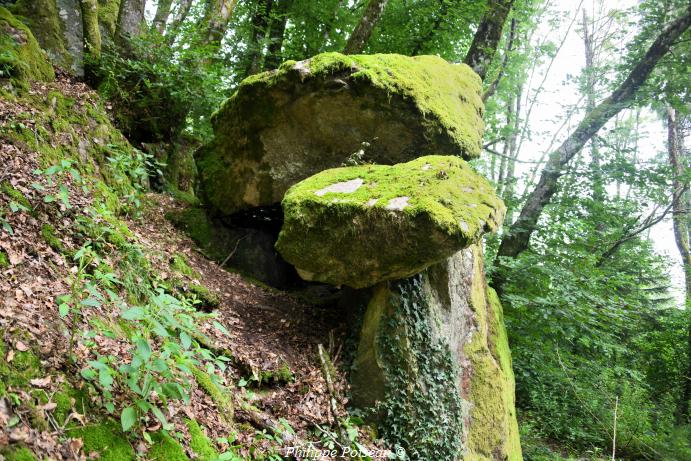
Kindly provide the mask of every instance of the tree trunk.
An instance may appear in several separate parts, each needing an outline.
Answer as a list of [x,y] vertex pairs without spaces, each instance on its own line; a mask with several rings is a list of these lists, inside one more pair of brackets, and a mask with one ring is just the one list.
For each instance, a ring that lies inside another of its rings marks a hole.
[[513,220],[515,193],[515,168],[516,162],[519,152],[517,140],[520,124],[520,120],[522,96],[523,87],[520,86],[516,98],[516,103],[513,128],[507,142],[508,144],[508,154],[509,158],[505,178],[504,193],[503,197],[507,205],[507,210],[505,218],[505,224],[510,225]]
[[[590,113],[594,110],[596,97],[595,92],[595,77],[594,73],[595,69],[594,57],[595,53],[595,46],[593,34],[586,10],[583,9],[584,46],[585,52],[585,68],[584,66],[585,80],[586,112]],[[590,140],[591,161],[590,164],[592,175],[592,197],[595,204],[602,204],[604,200],[604,188],[601,167],[601,160],[597,138],[593,136]]]
[[208,0],[206,12],[206,19],[208,27],[204,44],[213,44],[216,48],[220,48],[221,42],[225,34],[229,22],[237,4],[237,0]]
[[464,61],[468,65],[484,80],[488,69],[496,52],[497,47],[501,38],[502,29],[513,4],[513,0],[490,0],[488,4],[482,19],[473,39],[472,43]]
[[127,48],[129,39],[139,36],[141,32],[144,21],[145,0],[121,0],[118,15],[118,21],[116,29],[116,40],[118,44]]
[[86,79],[91,83],[97,83],[93,80],[95,76],[94,67],[100,57],[101,49],[101,36],[98,18],[98,7],[97,0],[81,0],[80,2],[82,15],[83,29],[84,52],[85,54],[84,71]]
[[[687,172],[688,158],[684,155],[683,144],[683,134],[677,121],[675,108],[667,107],[668,155],[673,177],[673,201],[672,205],[673,219],[673,226],[676,244],[681,257],[685,276],[685,302],[687,311],[691,311],[691,252],[689,240],[689,207],[691,203],[688,184],[685,179]],[[691,321],[688,327],[688,345],[687,370],[682,382],[682,389],[677,406],[676,419],[678,425],[691,423],[691,416],[689,412],[689,402],[691,398]]]
[[362,52],[367,42],[371,35],[374,28],[380,19],[389,0],[370,0],[361,19],[352,33],[349,38],[344,49],[344,54],[357,54]]
[[165,30],[166,26],[171,10],[172,0],[158,0],[157,7],[153,22],[153,26],[159,33],[163,34]]
[[192,6],[193,0],[179,0],[177,3],[177,8],[174,15],[170,25],[169,24],[167,36],[169,43],[173,43],[177,37],[177,33],[180,27],[184,22],[187,17]]
[[268,53],[264,65],[264,70],[270,70],[278,68],[283,60],[282,53],[281,55],[288,14],[294,0],[277,0],[277,5],[274,14],[272,15],[270,27],[270,38],[268,48]]
[[[502,240],[497,256],[497,265],[502,257],[515,257],[528,248],[530,238],[545,207],[557,191],[558,180],[567,164],[597,132],[608,120],[632,102],[637,91],[644,83],[660,59],[667,54],[670,48],[679,37],[691,24],[691,4],[685,13],[667,26],[660,34],[623,82],[614,92],[591,111],[580,123],[574,132],[570,134],[557,150],[551,153],[536,187],[529,195],[516,222]],[[500,274],[495,283],[500,291],[502,282]]]
[[517,23],[515,19],[511,19],[509,36],[499,72],[496,78],[491,83],[483,94],[482,99],[484,103],[495,93],[500,82],[505,72],[505,70],[508,64],[508,60],[513,49],[513,44],[515,37]]
[[247,60],[248,63],[245,72],[245,77],[251,75],[258,73],[262,69],[263,51],[270,16],[273,5],[273,0],[258,0],[252,20],[252,31]]

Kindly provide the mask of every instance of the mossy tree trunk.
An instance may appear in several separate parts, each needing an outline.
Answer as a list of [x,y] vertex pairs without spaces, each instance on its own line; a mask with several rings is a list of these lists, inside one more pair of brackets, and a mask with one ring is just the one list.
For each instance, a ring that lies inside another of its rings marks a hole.
[[246,65],[245,76],[256,74],[262,69],[264,56],[263,51],[272,9],[274,5],[274,0],[258,0],[254,6],[254,12],[252,18],[252,30],[246,58]]
[[220,48],[222,40],[224,36],[229,22],[232,17],[234,11],[237,4],[237,0],[208,0],[205,14],[205,18],[207,25],[207,32],[204,40],[204,44],[211,45],[218,49]]
[[82,14],[85,60],[85,77],[89,80],[93,80],[94,76],[94,67],[100,57],[101,49],[101,36],[98,17],[98,5],[97,0],[80,0]]

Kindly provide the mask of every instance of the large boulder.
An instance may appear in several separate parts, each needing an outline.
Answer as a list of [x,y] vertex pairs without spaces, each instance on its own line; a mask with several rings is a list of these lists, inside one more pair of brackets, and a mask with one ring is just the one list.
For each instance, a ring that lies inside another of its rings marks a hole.
[[419,156],[438,153],[473,158],[480,154],[483,129],[480,78],[465,64],[451,64],[436,56],[405,56],[390,54],[345,56],[337,53],[325,53],[301,62],[287,61],[277,70],[252,76],[243,81],[235,93],[212,117],[215,139],[197,153],[201,184],[206,200],[226,215],[241,209],[278,203],[291,185],[318,172],[360,159],[379,164],[394,164],[409,161]]
[[53,69],[45,53],[41,48],[28,27],[11,14],[7,9],[0,7],[0,79],[8,78],[13,82],[21,86],[26,86],[30,80],[47,81],[52,81],[55,77]]
[[360,288],[374,285],[382,281],[409,277],[478,241],[484,233],[495,230],[501,223],[505,208],[489,183],[460,158],[451,156],[426,156],[406,163],[392,166],[380,165],[364,165],[326,170],[295,185],[287,192],[283,201],[284,221],[276,246],[284,259],[294,265],[304,279]]
[[481,245],[476,244],[411,278],[382,283],[370,289],[357,291],[342,302],[351,305],[363,304],[364,313],[351,374],[352,403],[377,424],[379,432],[391,445],[397,444],[406,449],[409,459],[444,461],[520,461],[522,457],[514,401],[514,379],[501,305],[493,290],[488,288],[484,277]]

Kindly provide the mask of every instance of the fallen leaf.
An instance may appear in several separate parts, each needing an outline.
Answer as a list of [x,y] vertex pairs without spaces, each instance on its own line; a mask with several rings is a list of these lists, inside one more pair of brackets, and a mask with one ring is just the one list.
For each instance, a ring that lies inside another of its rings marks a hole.
[[8,353],[6,357],[6,362],[9,363],[13,361],[15,354],[14,350],[11,349]]
[[32,379],[30,380],[30,384],[36,387],[42,388],[46,388],[50,385],[52,380],[51,376],[48,376],[44,378],[40,378]]
[[23,352],[25,352],[29,350],[29,347],[26,345],[21,341],[17,341],[15,345],[15,347],[18,351]]

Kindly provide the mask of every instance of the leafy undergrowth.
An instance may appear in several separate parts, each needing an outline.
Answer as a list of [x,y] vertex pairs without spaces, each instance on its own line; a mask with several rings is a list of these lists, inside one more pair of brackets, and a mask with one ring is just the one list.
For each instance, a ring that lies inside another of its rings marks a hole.
[[[0,453],[6,460],[57,459],[148,459],[187,460],[281,459],[286,447],[313,441],[327,447],[356,440],[362,432],[348,419],[341,400],[337,416],[351,441],[337,438],[329,410],[329,396],[316,353],[317,344],[337,344],[345,328],[336,310],[304,306],[289,295],[259,287],[205,259],[190,241],[165,221],[164,214],[180,207],[169,195],[145,194],[148,179],[158,169],[151,159],[135,149],[112,127],[102,103],[83,85],[61,76],[54,84],[33,84],[28,94],[3,94],[0,104],[0,395]],[[339,396],[345,396],[345,379],[339,372],[335,378]],[[330,352],[337,362],[340,349],[334,346]]]

